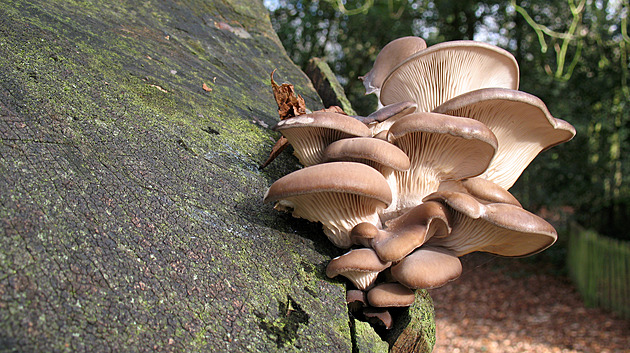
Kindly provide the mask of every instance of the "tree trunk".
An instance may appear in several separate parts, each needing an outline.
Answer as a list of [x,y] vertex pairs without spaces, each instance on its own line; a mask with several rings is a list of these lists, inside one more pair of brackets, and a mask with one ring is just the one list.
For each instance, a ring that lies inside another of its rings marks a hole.
[[99,1],[25,0],[0,4],[0,351],[204,351],[247,352],[270,351],[351,352],[353,346],[343,282],[327,280],[323,272],[329,259],[343,252],[329,245],[319,226],[277,212],[261,201],[266,188],[275,180],[298,167],[296,159],[286,152],[262,172],[256,167],[265,160],[278,135],[268,128],[277,122],[277,113],[269,82],[269,73],[276,68],[276,82],[292,82],[311,110],[322,106],[306,76],[290,62],[269,22],[267,11],[260,2],[244,0],[204,1],[199,0]]

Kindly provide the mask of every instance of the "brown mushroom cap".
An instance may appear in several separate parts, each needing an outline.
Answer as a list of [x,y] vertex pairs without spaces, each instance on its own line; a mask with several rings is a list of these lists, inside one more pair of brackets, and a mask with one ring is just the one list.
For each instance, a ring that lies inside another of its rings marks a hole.
[[378,273],[389,267],[392,263],[381,261],[373,250],[369,248],[361,248],[352,250],[342,255],[331,260],[327,266],[326,271],[326,275],[331,278],[341,275],[347,278],[359,289],[364,291],[372,286],[378,275]]
[[391,220],[386,223],[386,229],[377,231],[380,233],[369,242],[371,246],[382,260],[395,262],[400,260],[422,245],[428,240],[434,236],[447,236],[450,230],[446,207],[438,202],[429,201],[416,206],[397,218]]
[[452,41],[434,45],[409,57],[395,68],[391,72],[383,82],[380,93],[380,101],[385,105],[403,101],[412,101],[418,104],[417,111],[431,111],[444,102],[454,97],[473,90],[490,87],[499,87],[513,89],[517,89],[519,80],[519,69],[515,58],[508,52],[495,46],[483,43],[471,41]]
[[391,329],[393,325],[393,319],[390,313],[387,309],[378,308],[368,308],[363,309],[363,313],[367,320],[369,322],[374,325],[379,325],[384,326],[387,330]]
[[349,138],[336,141],[330,144],[324,151],[322,157],[323,162],[338,161],[350,161],[362,163],[369,165],[382,172],[384,169],[401,170],[407,170],[410,165],[409,159],[405,153],[394,145],[386,141],[369,137],[358,137],[356,138]]
[[381,108],[369,115],[365,120],[371,130],[373,136],[375,137],[381,133],[386,132],[391,126],[395,122],[402,117],[415,112],[417,104],[413,102],[398,102]]
[[551,246],[557,240],[557,234],[553,226],[541,218],[513,204],[499,203],[483,204],[470,195],[464,193],[448,191],[440,191],[426,196],[425,201],[439,201],[449,206],[451,215],[451,223],[452,231],[447,237],[430,239],[427,244],[451,249],[456,256],[461,256],[474,251],[483,251],[503,256],[518,257],[533,255]]
[[379,53],[372,68],[365,76],[359,77],[362,80],[366,90],[366,94],[374,93],[378,94],[383,81],[393,68],[410,56],[426,48],[426,43],[422,38],[409,36],[396,39],[387,44]]
[[573,138],[576,132],[574,127],[565,121],[552,116],[545,105],[539,98],[527,93],[509,89],[489,88],[466,93],[452,99],[435,108],[434,112],[471,118],[480,121],[490,128],[496,136],[498,141],[498,148],[495,156],[487,170],[480,176],[496,183],[505,189],[509,189],[516,181],[523,171],[540,152]]
[[412,305],[415,300],[415,292],[399,283],[383,283],[375,286],[367,292],[367,298],[370,305],[376,307],[406,307]]
[[351,312],[352,311],[358,311],[359,309],[367,306],[367,300],[365,292],[357,289],[350,289],[346,291],[346,302]]
[[275,207],[277,210],[291,211],[293,216],[322,223],[324,227],[324,232],[336,246],[346,248],[353,245],[348,233],[357,223],[368,222],[381,227],[378,212],[391,203],[391,193],[388,183],[378,171],[364,164],[351,162],[332,162],[308,167],[293,172],[277,180],[267,191],[264,198],[264,202],[278,202]]
[[321,156],[325,148],[331,143],[338,140],[350,137],[366,136],[371,136],[371,131],[366,125],[356,119],[346,115],[333,112],[313,112],[315,113],[306,114],[280,121],[274,128],[285,136],[294,149],[294,153],[302,164],[306,166],[315,165],[321,163]]
[[482,203],[486,204],[491,203],[508,203],[520,207],[522,207],[519,201],[508,191],[491,181],[478,177],[460,180],[445,181],[440,184],[438,191],[454,191],[468,193]]
[[462,268],[460,260],[449,250],[425,245],[413,252],[391,268],[391,273],[393,277],[403,285],[412,289],[429,289],[439,287],[461,276]]
[[408,171],[398,172],[393,172],[396,188],[391,189],[395,202],[382,213],[382,219],[387,219],[399,214],[404,210],[420,204],[423,197],[437,190],[440,183],[445,180],[455,180],[473,177],[484,172],[492,159],[497,145],[496,139],[491,131],[483,124],[472,119],[450,116],[441,114],[421,112],[408,115],[400,119],[390,128],[388,139],[406,153],[411,161],[411,166]]

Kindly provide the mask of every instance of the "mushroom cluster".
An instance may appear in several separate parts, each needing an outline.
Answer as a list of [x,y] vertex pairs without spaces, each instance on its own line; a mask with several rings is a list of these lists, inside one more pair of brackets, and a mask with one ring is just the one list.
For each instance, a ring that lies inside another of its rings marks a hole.
[[264,196],[264,202],[275,202],[275,209],[291,212],[294,216],[321,223],[328,239],[339,248],[351,249],[345,254],[331,260],[326,271],[328,277],[344,276],[356,287],[347,291],[348,306],[368,319],[375,317],[388,329],[392,324],[388,308],[410,306],[414,300],[414,290],[439,287],[459,277],[462,267],[459,257],[477,250],[503,256],[518,257],[532,255],[552,245],[558,237],[555,229],[543,219],[524,209],[508,190],[531,161],[542,151],[573,138],[575,130],[570,124],[551,115],[542,101],[533,95],[518,90],[519,68],[513,56],[501,48],[473,41],[453,41],[427,47],[423,39],[416,37],[404,37],[388,43],[379,54],[371,71],[362,78],[367,94],[374,93],[379,97],[379,109],[365,118],[330,112],[316,112],[283,120],[275,127],[293,146],[295,154],[304,167],[285,176],[273,183]]

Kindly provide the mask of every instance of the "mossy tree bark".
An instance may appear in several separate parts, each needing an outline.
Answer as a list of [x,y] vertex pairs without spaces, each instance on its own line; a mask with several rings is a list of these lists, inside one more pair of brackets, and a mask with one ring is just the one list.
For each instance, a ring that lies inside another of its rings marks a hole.
[[342,282],[325,279],[324,268],[330,258],[341,253],[326,242],[319,226],[276,212],[261,202],[264,191],[275,180],[298,167],[296,159],[285,153],[262,172],[256,168],[267,156],[277,135],[268,128],[278,120],[268,74],[277,67],[276,80],[292,82],[312,110],[322,107],[306,76],[291,63],[270,26],[266,11],[260,2],[241,0],[215,1],[27,1],[1,2],[0,8],[0,349],[23,351],[352,351],[352,341]]

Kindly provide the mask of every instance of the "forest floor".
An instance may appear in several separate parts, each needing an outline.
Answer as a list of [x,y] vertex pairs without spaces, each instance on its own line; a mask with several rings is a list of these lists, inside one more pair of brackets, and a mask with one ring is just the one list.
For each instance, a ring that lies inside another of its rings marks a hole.
[[559,258],[542,253],[531,258],[519,259],[500,258],[484,254],[471,254],[462,258],[463,272],[459,279],[443,287],[429,291],[435,304],[437,331],[437,342],[433,353],[496,352],[506,353],[515,352],[578,352],[609,353],[630,352],[630,322],[601,309],[587,308],[567,276]]

